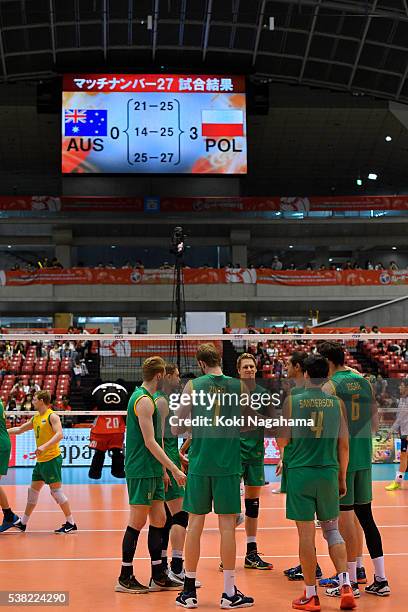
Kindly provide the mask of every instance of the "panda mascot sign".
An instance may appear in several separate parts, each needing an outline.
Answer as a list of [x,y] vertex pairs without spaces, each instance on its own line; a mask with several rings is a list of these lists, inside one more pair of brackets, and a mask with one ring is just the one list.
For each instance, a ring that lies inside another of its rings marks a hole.
[[[124,456],[123,449],[125,429],[125,421],[124,417],[119,415],[105,416],[100,416],[96,417],[91,429],[90,436],[90,448],[95,450],[89,471],[89,478],[94,479],[99,479],[101,478],[106,452],[110,452],[112,460],[111,472],[113,477],[120,478],[125,478],[124,465]],[[99,411],[124,411],[127,409],[128,397],[128,392],[122,385],[115,383],[108,382],[99,385],[93,390],[92,395],[95,407]]]

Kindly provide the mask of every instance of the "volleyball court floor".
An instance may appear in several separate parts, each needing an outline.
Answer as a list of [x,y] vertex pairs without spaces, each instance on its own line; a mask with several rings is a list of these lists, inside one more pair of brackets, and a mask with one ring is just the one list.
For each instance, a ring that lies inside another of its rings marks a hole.
[[[126,487],[110,477],[105,469],[102,484],[90,484],[86,474],[86,468],[66,468],[63,472],[65,482],[64,489],[69,498],[79,532],[67,535],[55,535],[52,531],[63,523],[63,516],[45,488],[41,493],[39,503],[31,519],[26,533],[11,531],[1,534],[0,557],[0,591],[69,591],[70,597],[69,609],[75,611],[99,610],[104,611],[113,609],[147,611],[174,609],[176,592],[163,592],[144,595],[132,595],[113,592],[120,567],[122,538],[128,515]],[[272,571],[245,570],[242,563],[245,550],[245,532],[241,526],[237,531],[237,587],[255,598],[255,607],[259,610],[291,610],[291,600],[303,592],[303,583],[289,582],[283,575],[283,570],[298,563],[298,542],[295,524],[285,519],[285,496],[272,494],[273,483],[265,487],[261,500],[258,546],[264,557],[275,565]],[[393,477],[395,466],[375,466],[374,499],[373,506],[375,516],[383,537],[387,573],[392,591],[391,597],[381,598],[363,593],[358,601],[358,610],[382,612],[406,610],[408,545],[408,482],[403,490],[388,493],[383,486]],[[222,575],[218,570],[219,560],[219,540],[216,515],[207,516],[202,542],[198,576],[204,587],[198,591],[200,609],[219,609],[219,601],[223,586]],[[12,507],[20,513],[24,509],[31,469],[10,469],[7,479],[3,481]],[[143,583],[148,583],[150,568],[145,529],[141,536],[134,565],[136,576]],[[318,529],[316,540],[319,561],[325,577],[333,574],[333,569],[322,534]],[[339,609],[339,600],[326,597],[323,589],[319,589],[322,610],[333,611]],[[364,560],[369,582],[372,578],[372,565],[366,550]],[[272,479],[272,470],[268,469],[266,474]],[[44,610],[50,606],[39,606]]]

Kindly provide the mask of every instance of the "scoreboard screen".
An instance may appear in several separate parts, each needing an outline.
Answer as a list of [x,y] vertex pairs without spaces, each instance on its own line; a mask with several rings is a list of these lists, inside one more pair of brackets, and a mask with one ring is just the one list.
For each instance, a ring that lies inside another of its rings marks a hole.
[[62,172],[69,174],[141,173],[208,174],[246,174],[247,168],[246,113],[245,79],[241,76],[205,75],[97,74],[64,75],[62,103]]

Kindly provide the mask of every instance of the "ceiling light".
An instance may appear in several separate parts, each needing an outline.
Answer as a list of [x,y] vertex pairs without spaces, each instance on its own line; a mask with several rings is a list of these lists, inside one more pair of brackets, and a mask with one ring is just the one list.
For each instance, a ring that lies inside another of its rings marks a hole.
[[332,262],[333,260],[333,258],[329,258],[329,260],[327,261]]
[[386,136],[385,139],[387,142],[391,142],[392,141],[392,137],[390,136]]
[[289,245],[289,249],[293,249],[294,248],[293,245]]
[[356,181],[357,186],[362,186],[362,182],[361,178],[357,178]]
[[378,176],[376,173],[369,173],[368,175],[368,179],[373,180],[377,180]]
[[8,245],[9,246],[7,248],[11,249],[12,247],[12,245]]
[[112,245],[111,248],[114,249],[116,248],[116,245]]
[[397,250],[397,247],[396,246],[392,246],[392,250]]

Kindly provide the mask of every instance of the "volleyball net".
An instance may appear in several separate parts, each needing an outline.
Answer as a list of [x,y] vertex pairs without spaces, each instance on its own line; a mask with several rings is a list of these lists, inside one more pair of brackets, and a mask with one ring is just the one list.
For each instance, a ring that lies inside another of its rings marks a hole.
[[[161,356],[165,362],[178,367],[181,381],[174,393],[182,391],[189,380],[193,380],[203,373],[197,359],[197,349],[203,344],[212,344],[220,356],[224,374],[237,379],[247,377],[238,368],[243,355],[255,366],[257,387],[274,398],[272,416],[280,417],[286,399],[295,383],[290,363],[294,355],[316,355],[324,342],[338,342],[344,350],[344,364],[366,377],[371,385],[379,409],[379,429],[373,440],[373,458],[379,462],[391,462],[399,460],[400,444],[397,430],[393,432],[393,426],[403,407],[406,387],[408,396],[408,334],[252,334],[184,335],[50,334],[40,331],[0,335],[0,398],[4,404],[7,426],[21,425],[34,414],[33,395],[38,390],[48,391],[53,409],[61,416],[65,438],[61,444],[66,465],[88,465],[93,454],[89,432],[99,416],[103,417],[105,428],[123,433],[125,429],[126,402],[111,403],[109,411],[98,402],[95,389],[102,384],[113,383],[123,388],[127,398],[142,381],[142,365],[148,357]],[[12,465],[27,465],[34,441],[25,433],[13,442]],[[272,428],[265,436],[266,462],[277,462],[279,453],[274,435],[276,430]]]

